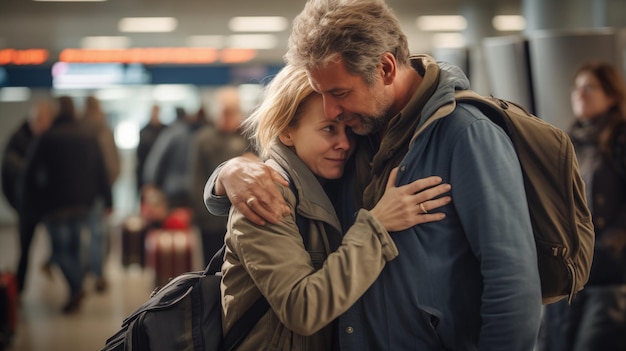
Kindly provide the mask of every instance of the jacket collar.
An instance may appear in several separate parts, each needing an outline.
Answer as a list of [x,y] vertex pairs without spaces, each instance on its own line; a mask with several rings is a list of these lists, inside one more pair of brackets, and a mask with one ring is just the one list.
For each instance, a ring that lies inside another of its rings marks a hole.
[[[420,119],[409,145],[412,145],[417,135],[433,122],[452,113],[456,107],[455,91],[470,89],[470,82],[460,68],[444,62],[438,62],[428,55],[416,55],[411,57],[411,62],[413,67],[423,78],[422,84],[416,93],[400,114],[414,117],[419,115]],[[436,89],[425,105],[420,104],[420,92],[430,88]]]
[[296,211],[301,215],[310,219],[323,221],[334,227],[340,234],[342,232],[340,223],[334,208],[323,187],[316,177],[291,149],[278,142],[272,149],[271,156],[267,163],[283,175],[283,177],[292,183],[297,191],[298,204]]

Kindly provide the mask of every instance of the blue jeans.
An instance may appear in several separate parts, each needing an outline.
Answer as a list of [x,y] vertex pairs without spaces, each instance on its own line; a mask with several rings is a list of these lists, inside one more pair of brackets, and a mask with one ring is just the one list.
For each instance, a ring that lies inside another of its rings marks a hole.
[[99,278],[103,277],[103,270],[105,250],[106,246],[105,213],[104,202],[101,200],[96,200],[90,211],[88,218],[89,240],[89,271]]
[[75,217],[60,219],[57,218],[45,220],[45,224],[51,239],[53,261],[58,265],[66,279],[69,286],[71,298],[75,297],[82,289],[84,274],[83,266],[81,263],[81,228],[85,225],[87,216],[73,216]]

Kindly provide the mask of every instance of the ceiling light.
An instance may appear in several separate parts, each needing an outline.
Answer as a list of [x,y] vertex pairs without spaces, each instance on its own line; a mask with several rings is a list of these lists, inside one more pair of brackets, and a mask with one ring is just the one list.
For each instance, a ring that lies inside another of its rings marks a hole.
[[288,26],[289,22],[286,18],[278,16],[247,16],[242,17],[233,17],[229,22],[229,27],[231,31],[238,32],[279,32],[285,30]]
[[520,31],[524,30],[526,26],[526,22],[524,16],[514,15],[500,15],[498,16],[494,16],[493,21],[492,19],[492,24],[495,29],[499,31]]
[[89,36],[81,39],[81,43],[80,47],[83,49],[124,49],[130,47],[131,42],[130,38],[123,36]]
[[432,35],[432,43],[434,47],[439,48],[460,48],[466,45],[464,37],[461,33],[437,33]]
[[122,18],[118,23],[118,29],[122,32],[171,32],[175,30],[177,26],[177,22],[176,18],[170,17],[128,17],[126,18]]
[[186,42],[187,47],[192,47],[211,48],[220,49],[224,47],[226,39],[223,35],[196,35],[187,37]]
[[277,44],[277,40],[274,35],[266,34],[251,34],[247,35],[232,35],[228,37],[228,48],[264,49],[271,49],[275,48]]
[[462,16],[458,15],[447,15],[445,16],[421,16],[416,19],[416,24],[419,29],[425,31],[459,31],[463,30],[467,27],[467,23],[466,19]]

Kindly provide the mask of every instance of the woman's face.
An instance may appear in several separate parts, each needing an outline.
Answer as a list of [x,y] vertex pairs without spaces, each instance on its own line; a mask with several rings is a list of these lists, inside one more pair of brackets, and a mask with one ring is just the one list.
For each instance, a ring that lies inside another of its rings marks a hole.
[[296,154],[315,175],[325,179],[337,179],[343,175],[345,164],[354,150],[354,136],[344,122],[331,121],[325,118],[321,96],[316,94],[306,100],[301,107],[302,111],[300,119],[295,126],[290,127],[279,137],[282,143],[293,148]]
[[598,79],[590,72],[584,72],[579,73],[575,80],[575,85],[571,93],[571,102],[573,111],[576,117],[582,119],[590,119],[601,116],[607,112],[614,103],[614,99],[606,95]]

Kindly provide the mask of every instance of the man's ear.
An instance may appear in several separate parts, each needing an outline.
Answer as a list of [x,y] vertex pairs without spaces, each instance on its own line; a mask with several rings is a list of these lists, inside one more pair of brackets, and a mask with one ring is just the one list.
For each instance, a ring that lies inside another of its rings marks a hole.
[[286,146],[292,146],[294,145],[289,128],[286,129],[286,130],[279,134],[279,140]]
[[391,84],[395,79],[397,71],[397,62],[395,58],[391,53],[387,52],[382,55],[381,60],[381,67],[383,76],[383,80],[385,84]]

